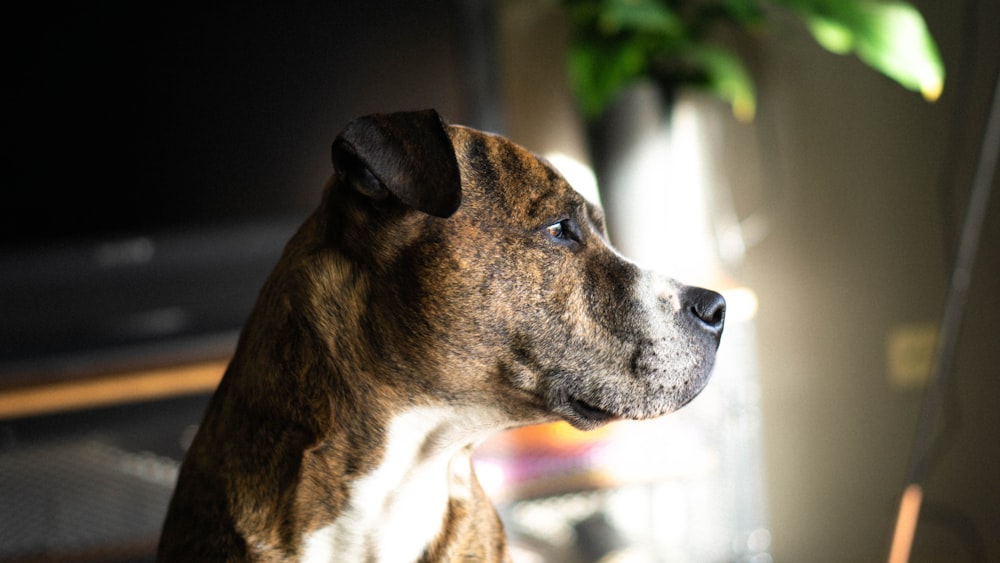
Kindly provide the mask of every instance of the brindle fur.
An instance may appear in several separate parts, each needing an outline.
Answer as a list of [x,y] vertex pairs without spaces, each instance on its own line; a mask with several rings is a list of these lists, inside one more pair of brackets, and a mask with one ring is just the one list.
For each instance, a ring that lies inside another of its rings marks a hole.
[[[326,187],[321,204],[292,238],[262,292],[184,463],[160,543],[160,561],[280,561],[298,557],[303,535],[334,521],[344,508],[352,482],[376,468],[382,456],[387,421],[408,407],[444,405],[503,408],[504,428],[562,419],[586,430],[605,422],[580,415],[571,402],[578,399],[615,417],[637,419],[659,416],[687,403],[706,382],[719,336],[691,330],[663,297],[654,312],[630,290],[648,277],[607,246],[602,211],[579,196],[549,164],[502,137],[445,124],[431,111],[369,116],[350,124],[334,145],[335,174]],[[441,534],[425,550],[423,561],[504,560],[507,556],[500,521],[472,475],[471,499],[450,499]],[[579,241],[552,239],[544,228],[571,219]],[[653,314],[674,328],[648,329]],[[674,295],[681,287],[666,281]]]

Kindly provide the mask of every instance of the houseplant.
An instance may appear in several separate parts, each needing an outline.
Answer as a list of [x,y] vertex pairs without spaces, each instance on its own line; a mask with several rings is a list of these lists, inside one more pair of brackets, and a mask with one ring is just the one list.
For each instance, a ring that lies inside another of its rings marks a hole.
[[920,13],[908,2],[868,0],[563,0],[573,34],[569,60],[570,79],[584,116],[596,119],[623,89],[640,79],[647,79],[658,85],[669,99],[678,87],[701,86],[729,103],[736,118],[751,120],[756,110],[756,97],[752,77],[735,51],[719,40],[720,32],[733,29],[764,33],[777,17],[786,16],[799,20],[820,45],[835,54],[855,54],[866,64],[910,90],[919,91],[931,102],[940,95],[944,82],[944,68],[935,43]]

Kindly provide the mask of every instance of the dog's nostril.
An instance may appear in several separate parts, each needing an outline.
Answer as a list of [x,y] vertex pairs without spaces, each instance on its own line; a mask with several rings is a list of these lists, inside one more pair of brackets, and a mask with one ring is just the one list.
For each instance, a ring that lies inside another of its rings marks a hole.
[[706,324],[714,327],[722,324],[724,320],[725,304],[712,304],[712,306],[704,310],[700,309],[696,306],[692,306],[692,312],[701,320]]
[[721,331],[724,325],[726,304],[724,298],[718,293],[701,288],[689,287],[684,290],[684,298],[687,303],[687,308],[694,318],[707,328],[713,331]]

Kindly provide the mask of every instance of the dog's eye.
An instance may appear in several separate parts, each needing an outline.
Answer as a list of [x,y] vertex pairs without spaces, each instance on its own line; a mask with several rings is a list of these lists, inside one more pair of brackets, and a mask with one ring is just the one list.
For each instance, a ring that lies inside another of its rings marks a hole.
[[545,229],[546,234],[552,239],[558,242],[567,243],[580,243],[580,236],[571,219],[565,219],[558,222],[548,225]]
[[562,239],[566,238],[568,230],[565,225],[564,226],[565,221],[560,221],[560,222],[549,225],[546,229],[548,235],[554,238]]

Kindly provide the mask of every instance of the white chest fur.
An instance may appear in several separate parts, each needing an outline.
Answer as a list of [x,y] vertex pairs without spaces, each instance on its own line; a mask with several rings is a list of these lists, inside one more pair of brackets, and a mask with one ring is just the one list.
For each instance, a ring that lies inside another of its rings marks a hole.
[[501,427],[499,415],[482,409],[439,407],[417,407],[397,415],[389,424],[382,462],[372,471],[353,483],[346,507],[336,520],[304,538],[302,562],[359,561],[415,561],[441,531],[450,497],[460,498],[469,494],[470,476],[469,444],[477,442]]

